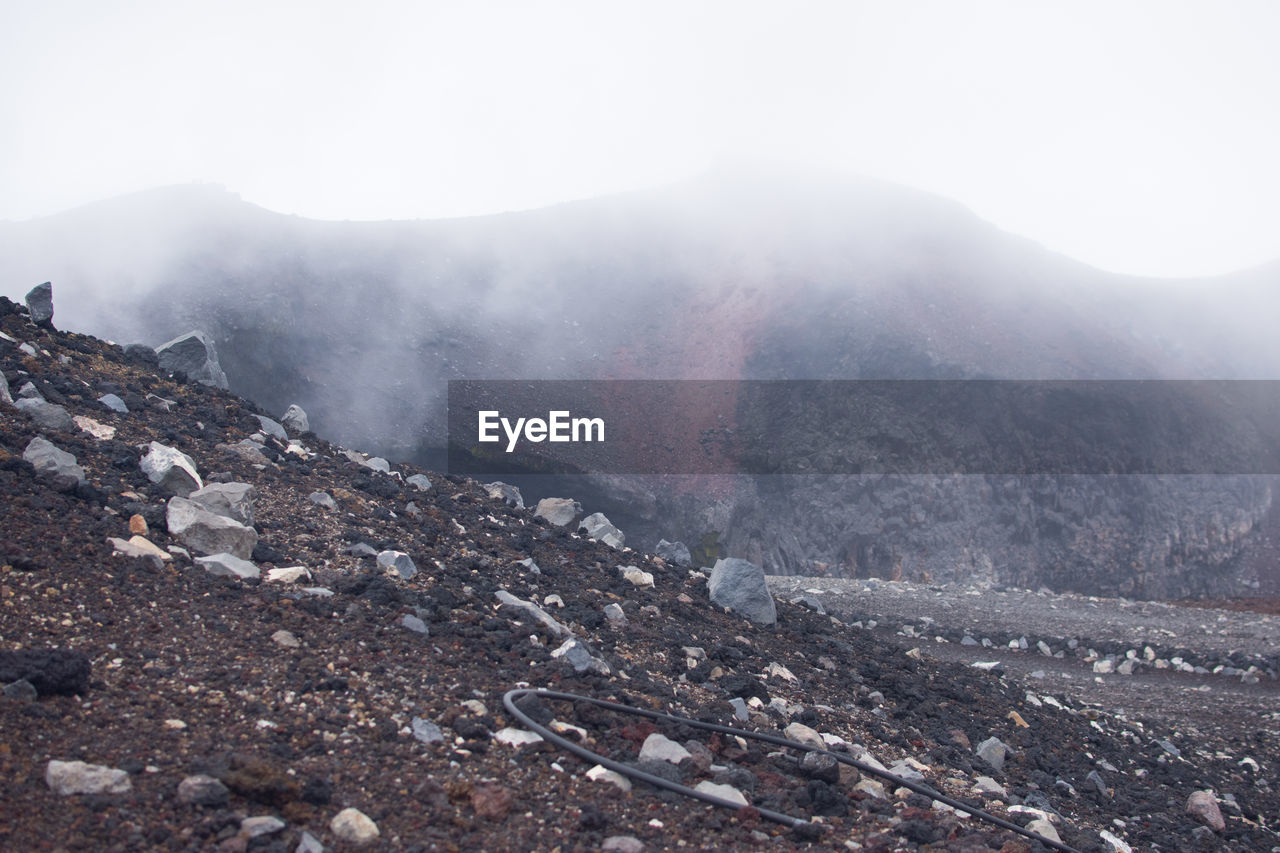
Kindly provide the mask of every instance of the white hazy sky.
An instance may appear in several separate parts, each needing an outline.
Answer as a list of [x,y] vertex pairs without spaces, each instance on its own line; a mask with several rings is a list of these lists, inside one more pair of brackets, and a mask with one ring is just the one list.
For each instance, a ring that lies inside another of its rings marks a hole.
[[135,189],[193,181],[217,182],[268,209],[328,220],[442,217],[520,209],[674,181],[723,162],[781,160],[885,178],[954,198],[1003,228],[1105,269],[1153,275],[1190,275],[1230,271],[1280,257],[1280,3],[1258,2],[1098,2],[846,1],[438,2],[178,2],[0,0],[0,218],[26,219]]

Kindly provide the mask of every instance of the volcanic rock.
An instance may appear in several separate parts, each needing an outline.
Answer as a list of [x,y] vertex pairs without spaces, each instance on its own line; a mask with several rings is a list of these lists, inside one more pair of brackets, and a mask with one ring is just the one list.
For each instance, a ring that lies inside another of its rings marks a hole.
[[429,629],[426,623],[420,618],[411,614],[405,614],[400,621],[401,626],[413,632],[425,635],[429,634]]
[[486,492],[492,499],[501,500],[509,506],[520,508],[524,507],[523,499],[519,489],[511,485],[498,481],[482,485]]
[[296,434],[308,433],[310,430],[309,420],[307,414],[301,407],[296,404],[291,404],[281,419],[281,423],[286,429],[290,430]]
[[578,640],[571,638],[550,653],[553,658],[562,658],[570,664],[576,672],[584,672],[592,666],[592,656],[590,650],[585,644]]
[[251,527],[254,522],[254,507],[258,491],[250,484],[232,482],[211,484],[192,492],[187,496],[188,500],[197,503],[209,511]]
[[280,423],[269,417],[261,415],[255,415],[261,427],[262,432],[283,442],[288,442],[288,436],[284,428]]
[[597,512],[583,519],[580,524],[580,528],[585,532],[587,536],[602,542],[616,549],[622,548],[625,540],[623,533],[611,523],[603,513]]
[[689,549],[681,542],[670,542],[662,538],[655,548],[654,554],[672,564],[687,567],[692,564],[692,558]]
[[414,738],[422,743],[430,745],[444,742],[444,735],[439,726],[434,723],[419,717],[414,717],[411,721],[411,731]]
[[357,845],[363,845],[371,842],[380,835],[377,825],[361,811],[353,807],[348,807],[339,812],[330,822],[330,830],[340,840]]
[[194,330],[156,347],[160,369],[169,373],[184,373],[190,381],[224,389],[229,388],[226,376],[219,363],[213,341],[202,331]]
[[285,822],[272,815],[263,815],[245,818],[240,825],[240,835],[247,839],[251,839],[280,832],[287,826]]
[[[645,845],[641,840],[633,836],[622,836],[616,835],[605,838],[600,847],[602,853],[645,853]],[[630,790],[629,781],[628,786],[625,790]]]
[[1186,809],[1188,814],[1215,831],[1220,832],[1225,830],[1225,822],[1216,799],[1211,791],[1201,790],[1192,793],[1187,800]]
[[653,587],[655,580],[653,574],[639,569],[637,566],[621,566],[618,571],[625,579],[634,585],[641,588]]
[[148,450],[141,460],[140,467],[150,480],[172,494],[185,497],[204,486],[195,463],[188,455],[174,448],[153,441],[148,446]]
[[385,571],[396,574],[403,580],[409,580],[416,576],[418,571],[411,557],[405,552],[393,550],[385,550],[377,554],[376,561]]
[[582,510],[577,501],[567,498],[542,498],[535,508],[535,516],[540,517],[554,525],[562,527],[569,526],[580,514]]
[[987,763],[997,771],[1002,771],[1008,749],[1007,745],[993,736],[981,742],[975,750],[976,755]]
[[113,546],[114,552],[128,557],[147,558],[152,557],[167,562],[172,561],[172,555],[166,551],[160,548],[141,535],[132,535],[128,541],[113,537],[108,538],[108,542]]
[[23,454],[23,459],[31,464],[41,476],[48,477],[61,487],[69,487],[85,479],[84,469],[78,465],[75,456],[60,449],[44,438],[37,436],[29,442]]
[[124,401],[117,394],[105,394],[98,398],[98,402],[102,403],[105,407],[120,414],[128,414],[129,410]]
[[1029,831],[1037,834],[1055,843],[1061,843],[1061,839],[1056,829],[1050,821],[1042,819],[1036,819],[1028,823],[1025,828]]
[[713,602],[759,624],[772,625],[777,621],[776,606],[766,584],[763,568],[746,560],[738,558],[720,558],[714,566],[709,581],[710,598]]
[[227,553],[244,560],[250,559],[259,538],[255,530],[231,519],[209,511],[199,504],[181,497],[173,497],[168,504],[166,517],[169,533],[201,555]]
[[195,558],[195,562],[205,568],[210,574],[245,579],[256,578],[260,577],[260,569],[253,563],[229,553],[216,553],[208,556]]
[[338,505],[332,496],[326,492],[320,491],[309,494],[308,499],[322,508],[332,512],[338,510]]
[[586,777],[594,781],[604,782],[608,782],[614,785],[623,792],[630,792],[632,788],[630,779],[615,771],[606,768],[597,764],[585,773]]
[[817,749],[826,749],[826,745],[820,734],[812,728],[800,722],[792,722],[783,730],[786,738]]
[[639,754],[639,760],[659,760],[668,762],[672,764],[678,764],[683,760],[691,758],[691,753],[678,743],[655,731],[645,739]]
[[55,793],[64,796],[78,794],[121,794],[132,790],[132,784],[126,771],[99,765],[89,764],[80,760],[68,761],[50,760],[47,765],[45,778],[47,786]]
[[130,363],[153,369],[157,369],[159,365],[158,355],[154,349],[144,344],[132,343],[124,346],[123,350],[126,360]]
[[26,294],[25,301],[29,311],[31,320],[35,325],[51,328],[54,313],[52,297],[52,287],[50,282],[45,282],[34,287]]
[[513,607],[521,611],[550,630],[556,636],[570,636],[572,632],[565,626],[549,615],[540,607],[529,601],[521,599],[504,590],[499,590],[494,594],[501,604]]
[[196,774],[184,778],[177,788],[177,796],[179,801],[185,804],[212,807],[222,807],[228,803],[230,791],[220,780],[204,774]]
[[90,659],[82,652],[66,649],[24,649],[9,651],[0,651],[0,685],[20,680],[28,681],[41,696],[86,694],[89,688],[91,668]]
[[751,804],[742,793],[731,785],[716,783],[704,780],[700,782],[695,786],[694,790],[729,801],[741,806],[747,806]]
[[76,424],[69,412],[63,407],[39,398],[21,397],[13,403],[16,408],[24,413],[43,429],[72,432],[76,431]]

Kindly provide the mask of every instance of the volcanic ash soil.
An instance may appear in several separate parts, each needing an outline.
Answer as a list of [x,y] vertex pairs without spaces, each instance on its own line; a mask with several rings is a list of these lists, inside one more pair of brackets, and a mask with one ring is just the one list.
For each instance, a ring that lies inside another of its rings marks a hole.
[[[1031,851],[1040,843],[959,814],[872,774],[800,766],[789,750],[570,701],[531,702],[529,712],[601,755],[691,785],[708,782],[732,787],[753,805],[733,812],[595,771],[590,763],[524,733],[501,703],[504,692],[527,684],[775,735],[799,722],[837,750],[870,759],[1022,826],[1045,817],[1063,842],[1079,850],[1269,850],[1279,845],[1280,799],[1275,790],[1280,719],[1251,705],[1214,727],[1119,709],[1064,689],[1065,678],[1025,681],[1011,670],[940,658],[937,649],[972,649],[958,640],[939,644],[925,622],[868,629],[873,614],[822,613],[779,594],[777,625],[757,626],[710,603],[705,575],[591,540],[495,498],[478,483],[354,456],[310,433],[273,438],[252,402],[159,373],[144,353],[31,324],[23,308],[0,302],[0,366],[14,394],[26,387],[83,420],[73,429],[49,427],[0,402],[0,559],[0,673],[21,670],[0,699],[0,838],[14,850],[748,850],[892,850]],[[206,481],[252,484],[255,578],[212,574],[167,526],[168,494],[139,468],[150,441],[183,451]],[[40,475],[22,456],[37,435],[76,457],[83,482]],[[165,556],[125,556],[112,541],[141,536]],[[640,759],[655,731],[689,754]],[[760,818],[763,807],[811,820],[800,833]],[[108,388],[129,408],[118,413],[98,401]]]

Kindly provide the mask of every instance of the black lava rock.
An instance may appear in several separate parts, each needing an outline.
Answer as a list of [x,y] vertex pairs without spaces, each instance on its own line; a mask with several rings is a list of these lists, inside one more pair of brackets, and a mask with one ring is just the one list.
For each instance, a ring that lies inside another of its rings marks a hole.
[[61,649],[30,649],[14,651],[0,651],[0,683],[8,683],[22,679],[31,683],[41,695],[70,695],[87,693],[89,686],[91,665],[87,656],[77,651]]

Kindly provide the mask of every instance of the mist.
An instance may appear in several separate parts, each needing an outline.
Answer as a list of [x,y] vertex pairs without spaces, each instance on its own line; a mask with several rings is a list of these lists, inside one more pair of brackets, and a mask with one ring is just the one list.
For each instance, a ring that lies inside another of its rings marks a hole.
[[1226,274],[1280,257],[1279,66],[1272,42],[1280,11],[1266,0],[1241,0],[1225,10],[1197,2],[911,2],[651,2],[635,8],[587,3],[374,4],[364,15],[336,3],[314,3],[306,14],[233,0],[212,11],[145,0],[123,6],[60,0],[0,8],[0,103],[8,120],[0,139],[0,219],[24,221],[149,187],[218,181],[268,209],[323,220],[446,219],[536,208],[684,181],[718,164],[778,162],[876,178],[962,201],[984,220],[1103,270],[1162,277]]
[[[882,181],[805,168],[719,168],[671,186],[501,215],[408,222],[324,222],[271,212],[217,186],[192,185],[142,192],[44,219],[0,226],[0,277],[23,284],[53,280],[58,327],[154,346],[194,327],[212,335],[233,389],[278,415],[295,402],[306,408],[316,432],[344,445],[438,469],[446,463],[445,389],[449,379],[1280,379],[1280,347],[1265,320],[1277,308],[1276,264],[1216,278],[1166,280],[1110,274],[998,229],[958,202]],[[566,492],[611,515],[642,548],[679,536],[760,561],[778,573],[829,571],[1025,583],[1139,596],[1255,590],[1263,582],[1247,551],[1272,509],[1270,485],[1229,478],[1213,485],[1169,479],[1095,488],[981,478],[961,484],[905,479],[774,482],[760,479],[596,476],[568,481],[529,476],[519,481],[529,499]],[[1068,543],[1100,518],[1116,532],[1108,551]],[[1132,577],[1094,569],[1106,565],[1172,566]],[[1202,533],[1225,524],[1235,531],[1225,543]]]

